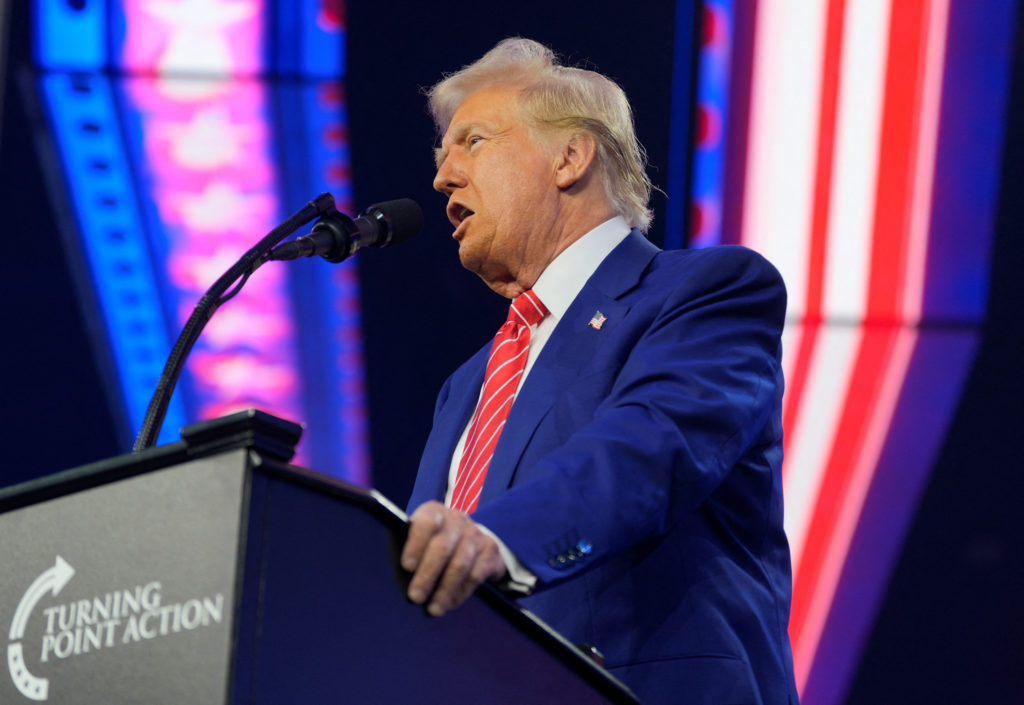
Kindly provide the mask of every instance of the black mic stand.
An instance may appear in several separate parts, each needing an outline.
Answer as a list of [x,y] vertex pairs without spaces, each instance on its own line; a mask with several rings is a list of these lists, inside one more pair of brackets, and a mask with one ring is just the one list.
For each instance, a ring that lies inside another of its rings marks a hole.
[[205,326],[219,306],[237,294],[254,271],[268,261],[268,254],[278,243],[297,229],[316,218],[336,212],[334,198],[330,193],[323,193],[276,227],[246,253],[223,275],[207,291],[196,306],[178,338],[166,363],[148,408],[140,431],[133,447],[133,452],[138,452],[154,446],[166,414],[170,399],[187,357]]

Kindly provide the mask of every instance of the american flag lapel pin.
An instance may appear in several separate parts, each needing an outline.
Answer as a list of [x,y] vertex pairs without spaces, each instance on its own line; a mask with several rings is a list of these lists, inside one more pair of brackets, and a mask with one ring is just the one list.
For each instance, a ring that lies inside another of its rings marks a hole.
[[603,325],[607,319],[605,315],[599,311],[596,311],[592,318],[590,320],[588,324],[591,327],[596,330],[600,330]]

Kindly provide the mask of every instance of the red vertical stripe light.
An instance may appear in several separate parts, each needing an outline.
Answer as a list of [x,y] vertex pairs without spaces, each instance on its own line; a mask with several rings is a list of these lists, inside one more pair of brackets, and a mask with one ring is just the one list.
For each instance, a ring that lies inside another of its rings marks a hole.
[[[806,685],[852,540],[915,346],[923,283],[948,0],[829,0],[820,17],[801,4],[764,0],[757,6],[742,240],[778,263],[792,290],[786,352],[787,388],[784,410],[787,459],[784,468],[787,521],[794,561],[794,594],[790,625],[798,687]],[[783,105],[794,116],[790,125],[780,118],[780,105],[790,96],[815,96],[816,105]],[[779,143],[798,158],[781,164]],[[809,58],[821,62],[816,70],[805,65]],[[785,198],[789,213],[776,207]]]

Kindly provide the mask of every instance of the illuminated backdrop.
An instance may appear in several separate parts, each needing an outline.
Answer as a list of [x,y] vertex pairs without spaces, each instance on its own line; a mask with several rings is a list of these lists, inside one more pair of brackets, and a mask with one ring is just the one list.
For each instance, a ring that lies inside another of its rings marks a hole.
[[[697,72],[691,72],[687,46],[676,61],[666,246],[742,243],[760,250],[781,268],[791,292],[785,344],[786,502],[796,581],[791,631],[804,703],[840,703],[973,358],[985,305],[1016,0],[959,3],[946,0],[706,0],[701,7],[704,28]],[[34,27],[43,96],[98,301],[130,428],[136,430],[170,345],[196,298],[237,255],[314,194],[329,189],[343,210],[351,210],[343,74],[344,19],[340,3],[236,1],[170,5],[166,2],[85,3],[75,12],[64,2],[37,0]],[[266,267],[218,314],[198,345],[165,428],[165,441],[186,421],[254,405],[310,424],[300,452],[304,464],[368,482],[358,283],[353,268],[314,261]],[[689,22],[691,3],[680,0],[677,29]]]
[[[87,1],[78,8],[60,0],[38,0],[33,8],[39,87],[61,159],[84,258],[90,269],[105,333],[101,345],[114,357],[127,424],[137,431],[172,343],[203,292],[266,232],[321,191],[333,192],[340,210],[352,211],[343,89],[344,20],[340,1],[274,2],[259,0],[130,0],[123,2]],[[369,479],[357,277],[352,264],[330,267],[319,261],[266,266],[214,317],[195,346],[164,426],[160,442],[175,440],[180,426],[252,406],[308,425],[297,461],[365,485]]]

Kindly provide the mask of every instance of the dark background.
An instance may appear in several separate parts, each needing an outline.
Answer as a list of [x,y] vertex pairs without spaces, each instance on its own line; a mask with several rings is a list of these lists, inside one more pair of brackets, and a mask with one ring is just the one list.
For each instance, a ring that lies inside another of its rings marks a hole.
[[[520,34],[550,45],[570,62],[593,67],[619,81],[633,102],[640,137],[650,153],[653,182],[666,189],[675,12],[674,2],[634,3],[613,15],[592,2],[539,2],[531,0],[500,8],[467,2],[420,3],[374,0],[348,3],[348,74],[346,78],[356,205],[407,196],[423,204],[427,222],[422,236],[393,250],[360,254],[375,486],[401,505],[408,496],[420,448],[428,432],[434,396],[447,374],[491,337],[508,304],[459,266],[442,197],[431,190],[433,131],[420,90],[476,58],[503,37]],[[1024,467],[1017,454],[1024,399],[1022,303],[1024,299],[1024,39],[1018,22],[1001,196],[993,260],[989,310],[978,355],[853,683],[848,703],[1024,703],[1024,530],[1020,521]],[[36,150],[32,132],[39,123],[20,91],[18,74],[28,50],[27,2],[16,0],[10,8],[9,51],[0,136],[2,331],[2,486],[127,451],[120,443],[99,365],[94,357],[74,275],[62,251],[45,163]],[[652,239],[661,243],[665,196],[657,195]]]

